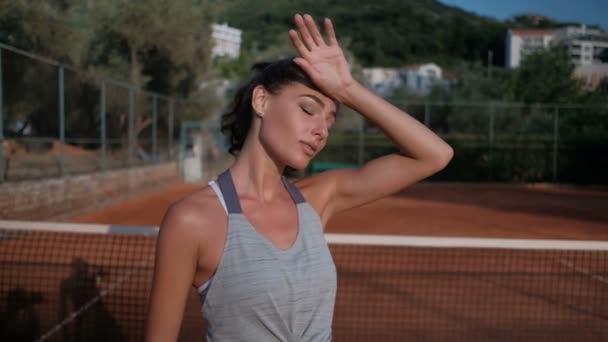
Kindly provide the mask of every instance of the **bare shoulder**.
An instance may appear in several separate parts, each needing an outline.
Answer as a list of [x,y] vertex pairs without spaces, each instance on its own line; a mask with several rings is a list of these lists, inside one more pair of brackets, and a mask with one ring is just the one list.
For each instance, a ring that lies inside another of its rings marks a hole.
[[218,200],[216,194],[210,186],[206,186],[173,203],[169,208],[165,214],[160,229],[160,234],[175,234],[180,235],[198,240],[201,238],[209,238],[209,235],[218,230],[211,228],[216,226],[226,217],[224,209]]

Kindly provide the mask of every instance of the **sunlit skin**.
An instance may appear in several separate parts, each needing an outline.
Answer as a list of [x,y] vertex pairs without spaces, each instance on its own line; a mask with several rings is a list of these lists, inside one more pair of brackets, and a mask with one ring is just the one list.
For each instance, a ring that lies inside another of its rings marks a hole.
[[[295,15],[295,28],[288,33],[299,56],[293,61],[305,71],[318,90],[293,82],[273,94],[260,85],[254,89],[251,105],[256,113],[243,147],[230,170],[242,208],[243,214],[258,232],[278,248],[285,249],[292,245],[298,235],[298,223],[296,207],[281,181],[285,166],[303,169],[327,144],[330,129],[335,121],[336,103],[349,107],[377,126],[393,142],[400,152],[375,159],[356,169],[327,171],[294,182],[308,203],[316,210],[323,225],[336,213],[371,202],[394,193],[443,169],[453,156],[452,148],[422,124],[403,111],[377,96],[353,79],[344,54],[338,43],[331,19],[324,19],[325,38],[320,32],[312,16]],[[227,231],[227,217],[211,187],[204,188],[173,204],[164,217],[157,242],[155,267],[146,332],[148,341],[175,341],[178,335],[188,294],[192,286],[199,287],[213,275],[221,258]]]
[[[299,83],[292,83],[285,87],[277,94],[271,94],[261,86],[254,90],[254,108],[257,114],[254,125],[253,131],[259,131],[258,137],[250,136],[259,141],[267,154],[281,167],[289,166],[296,169],[302,169],[306,167],[314,156],[322,150],[326,145],[330,130],[336,119],[336,105],[332,99],[317,91]],[[252,144],[248,140],[245,144]]]

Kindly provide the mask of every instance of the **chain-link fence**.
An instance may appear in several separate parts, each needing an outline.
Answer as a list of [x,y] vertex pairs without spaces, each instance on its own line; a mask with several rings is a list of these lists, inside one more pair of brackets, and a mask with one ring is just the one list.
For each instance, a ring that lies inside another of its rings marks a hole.
[[180,118],[184,117],[180,111],[190,107],[186,101],[144,91],[130,84],[109,79],[104,79],[48,59],[0,44],[0,159],[0,182],[44,178],[157,163],[177,158],[179,146]]
[[[21,51],[0,43],[0,182],[51,177],[162,162],[180,157],[180,168],[195,151],[185,152],[184,148],[199,146],[193,141],[214,139],[218,142],[219,122],[213,127],[208,123],[182,123],[181,119],[201,110],[199,105],[162,95],[143,91],[129,84],[97,77],[48,59]],[[515,103],[424,103],[397,104],[451,144],[455,150],[455,157],[446,169],[432,178],[454,181],[569,182],[603,183],[608,181],[608,160],[602,157],[608,152],[608,105],[581,105],[547,104],[527,105]],[[329,143],[311,165],[309,172],[360,165],[373,158],[397,151],[394,145],[376,128],[360,120],[360,124],[347,123],[340,131],[332,132]],[[199,147],[208,152],[211,147]]]
[[[567,105],[547,104],[527,105],[516,103],[450,103],[446,104],[426,102],[400,105],[403,109],[445,139],[455,150],[455,156],[447,168],[432,179],[455,181],[557,182],[602,183],[608,182],[608,161],[604,157],[608,152],[608,105]],[[385,154],[397,152],[396,146],[372,125],[363,124],[358,128],[333,133],[327,146],[311,165],[310,172],[343,167],[353,167]]]

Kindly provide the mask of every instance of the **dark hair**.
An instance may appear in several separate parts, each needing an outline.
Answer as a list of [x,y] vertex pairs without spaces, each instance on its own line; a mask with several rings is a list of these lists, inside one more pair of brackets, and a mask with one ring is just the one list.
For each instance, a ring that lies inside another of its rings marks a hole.
[[253,117],[253,109],[251,104],[253,91],[256,86],[261,85],[272,94],[277,94],[285,85],[296,82],[307,86],[313,89],[318,90],[318,89],[304,71],[294,62],[292,58],[288,58],[270,62],[255,63],[251,69],[255,74],[238,89],[228,111],[223,114],[221,118],[221,130],[227,139],[229,147],[229,153],[236,156],[242,148],[245,140],[250,129]]

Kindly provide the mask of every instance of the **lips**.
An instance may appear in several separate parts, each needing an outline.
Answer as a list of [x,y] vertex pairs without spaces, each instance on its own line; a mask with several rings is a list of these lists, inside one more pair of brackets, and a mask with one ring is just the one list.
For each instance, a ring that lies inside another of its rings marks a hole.
[[316,153],[318,148],[314,144],[306,142],[301,142],[303,146],[304,150],[305,153],[311,156],[315,154]]

